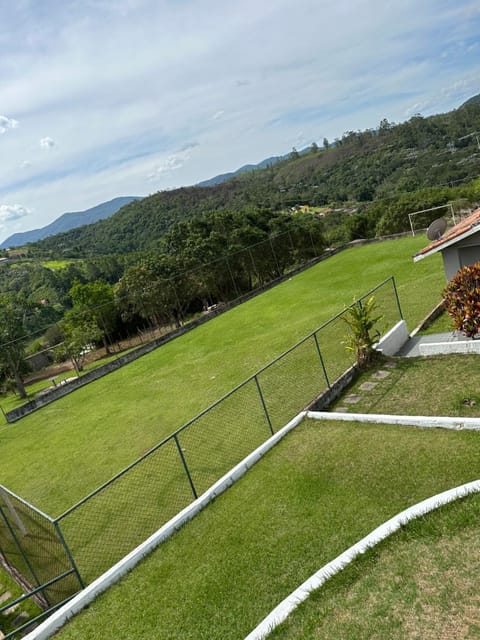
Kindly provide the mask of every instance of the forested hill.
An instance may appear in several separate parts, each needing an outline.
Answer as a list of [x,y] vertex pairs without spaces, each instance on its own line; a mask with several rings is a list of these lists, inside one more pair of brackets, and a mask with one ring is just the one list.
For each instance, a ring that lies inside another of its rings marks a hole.
[[121,196],[95,206],[84,211],[64,213],[47,226],[37,229],[29,231],[16,233],[9,237],[0,245],[0,249],[5,248],[18,247],[30,242],[34,242],[52,235],[67,231],[80,226],[93,223],[106,218],[114,214],[123,206],[141,198],[134,196]]
[[398,125],[383,120],[377,128],[363,131],[348,131],[331,145],[325,140],[321,148],[314,144],[309,152],[300,155],[294,151],[286,159],[265,168],[241,174],[213,187],[196,186],[161,192],[130,204],[108,219],[45,239],[31,246],[33,252],[78,257],[93,255],[132,252],[156,247],[165,230],[173,223],[212,211],[246,212],[259,209],[277,212],[299,204],[314,206],[347,204],[364,215],[375,211],[375,219],[369,219],[368,233],[375,233],[376,226],[384,232],[399,230],[387,220],[382,222],[383,211],[378,203],[387,203],[404,194],[436,185],[465,183],[480,174],[480,155],[474,133],[480,130],[480,104],[475,101],[449,113],[424,118],[418,114],[406,122]]
[[477,94],[466,101],[462,106],[462,107],[467,106],[473,104],[480,103],[480,94]]

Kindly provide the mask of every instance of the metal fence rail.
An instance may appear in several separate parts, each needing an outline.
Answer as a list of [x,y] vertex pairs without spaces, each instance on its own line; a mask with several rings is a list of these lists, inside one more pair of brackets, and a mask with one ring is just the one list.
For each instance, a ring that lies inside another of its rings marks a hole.
[[[35,588],[71,569],[67,584],[54,583],[44,590],[49,605],[64,599],[97,577],[158,529],[332,385],[337,378],[354,363],[354,355],[347,352],[342,342],[348,331],[344,318],[347,308],[313,332],[216,402],[82,500],[53,520],[10,492],[0,492],[0,549],[6,550],[9,561]],[[392,276],[361,297],[355,304],[360,304],[373,295],[376,301],[382,332],[392,327],[402,316],[394,280]],[[1,498],[7,494],[15,503],[15,511],[28,529],[28,542],[11,510]]]

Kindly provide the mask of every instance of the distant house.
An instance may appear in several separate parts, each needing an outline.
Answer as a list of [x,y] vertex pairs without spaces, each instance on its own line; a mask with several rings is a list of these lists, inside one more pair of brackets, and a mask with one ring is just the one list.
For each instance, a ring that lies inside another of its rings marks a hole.
[[431,242],[430,244],[414,255],[413,260],[416,262],[439,251],[442,253],[443,263],[447,281],[451,280],[460,268],[473,264],[480,261],[480,207],[458,223],[449,230],[440,238]]
[[290,209],[291,213],[301,212],[306,213],[310,212],[310,208],[309,205],[295,205]]

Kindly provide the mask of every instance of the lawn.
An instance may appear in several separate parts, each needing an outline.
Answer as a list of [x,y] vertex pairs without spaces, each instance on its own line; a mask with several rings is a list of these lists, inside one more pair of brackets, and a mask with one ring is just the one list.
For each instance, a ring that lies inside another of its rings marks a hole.
[[58,634],[61,640],[91,637],[123,639],[163,638],[189,640],[241,639],[256,626],[273,607],[316,570],[394,514],[431,495],[480,477],[480,433],[464,431],[430,430],[372,425],[306,421],[292,432],[242,479],[145,560],[130,574],[93,603]]
[[52,515],[56,515],[78,500],[250,375],[370,288],[392,274],[396,277],[399,294],[410,330],[438,301],[444,278],[440,257],[436,256],[415,265],[410,257],[427,242],[424,237],[418,236],[350,249],[325,261],[100,380],[81,389],[10,426],[0,427],[0,445],[2,452],[1,482]]
[[[371,372],[363,373],[351,386],[344,395],[332,405],[332,410],[342,407],[352,413],[376,413],[381,414],[480,417],[480,374],[478,355],[457,355],[395,359],[396,367],[388,370],[388,377],[382,380],[374,379]],[[354,404],[346,404],[345,395],[357,395],[361,397],[360,401]],[[360,388],[367,382],[373,382],[376,386],[372,390],[364,391]]]
[[270,640],[287,640],[301,638],[305,640],[334,640],[352,638],[356,640],[402,640],[418,638],[433,640],[440,638],[480,638],[480,596],[478,592],[478,568],[480,560],[478,514],[480,506],[480,496],[476,495],[452,504],[409,524],[402,530],[366,554],[329,581],[292,614],[278,629],[268,636]]
[[[0,617],[0,631],[5,635],[14,629],[13,620],[22,613],[27,614],[30,620],[42,613],[42,609],[30,598],[20,603],[18,607],[13,611],[7,613],[8,610],[3,611]],[[0,603],[0,607],[6,606],[23,595],[23,591],[10,575],[0,566],[0,596],[10,593],[10,596],[5,601]]]

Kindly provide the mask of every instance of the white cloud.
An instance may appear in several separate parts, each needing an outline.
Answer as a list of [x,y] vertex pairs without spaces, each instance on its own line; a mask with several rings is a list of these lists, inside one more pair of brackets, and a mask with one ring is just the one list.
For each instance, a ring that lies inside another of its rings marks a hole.
[[0,115],[0,134],[4,134],[7,131],[14,128],[18,127],[18,121],[12,118],[10,118],[6,116]]
[[42,138],[39,143],[41,148],[45,149],[49,149],[53,148],[56,144],[54,140],[50,137],[49,136]]
[[32,166],[32,163],[30,162],[31,161],[25,160],[21,162],[20,166],[23,170],[24,169],[28,168]]
[[18,204],[10,205],[4,204],[0,204],[0,228],[4,228],[7,223],[14,222],[30,214],[31,210],[23,206]]
[[163,175],[169,175],[173,172],[183,167],[186,162],[190,159],[192,150],[200,144],[196,143],[189,143],[185,145],[178,151],[166,157],[165,160],[155,167],[153,171],[148,174],[149,180],[154,180]]
[[[457,43],[473,48],[480,28],[478,0],[406,0],[396,3],[367,0],[312,0],[228,3],[221,0],[175,2],[152,0],[70,0],[54,3],[55,11],[38,11],[36,2],[11,2],[1,18],[0,55],[2,62],[1,113],[15,114],[21,124],[13,135],[0,136],[2,155],[0,201],[21,202],[35,209],[35,225],[44,225],[65,211],[82,209],[121,194],[140,195],[154,188],[194,183],[245,164],[326,138],[340,137],[344,131],[376,126],[382,118],[397,122],[421,108],[426,114],[451,109],[480,90],[480,79],[474,53],[462,55]],[[17,120],[0,116],[0,134],[17,127]],[[184,140],[197,140],[202,146],[195,152]],[[27,157],[32,164],[20,177],[20,167]],[[449,58],[441,58],[442,51],[449,51]]]

